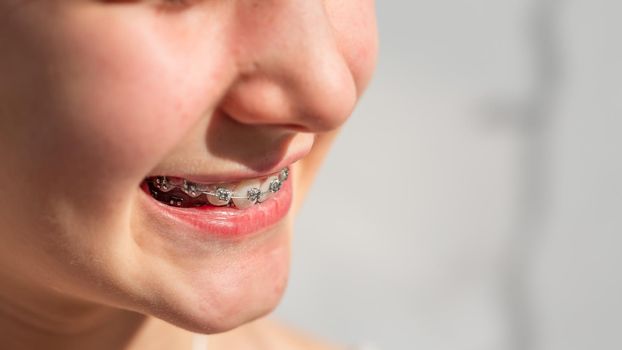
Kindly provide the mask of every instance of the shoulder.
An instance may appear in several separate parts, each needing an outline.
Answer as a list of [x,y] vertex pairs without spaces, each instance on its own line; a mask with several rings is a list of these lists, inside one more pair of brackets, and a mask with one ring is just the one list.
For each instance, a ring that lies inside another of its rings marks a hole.
[[262,318],[223,334],[211,336],[210,345],[213,344],[215,349],[220,349],[219,344],[223,348],[244,350],[248,349],[259,350],[272,350],[276,349],[299,350],[346,350],[346,347],[336,345],[326,341],[316,338],[310,334],[294,328],[274,319],[268,318]]

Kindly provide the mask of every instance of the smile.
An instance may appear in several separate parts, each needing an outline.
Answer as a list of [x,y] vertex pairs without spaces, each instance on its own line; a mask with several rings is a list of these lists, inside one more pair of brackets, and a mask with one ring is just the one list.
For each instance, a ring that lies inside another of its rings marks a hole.
[[148,176],[140,186],[144,205],[151,221],[163,227],[169,227],[175,230],[186,226],[185,233],[194,232],[202,239],[223,238],[235,238],[266,230],[281,221],[288,213],[292,200],[293,189],[290,168],[286,167],[278,172],[256,178],[242,180],[237,182],[201,183],[180,177],[166,176]]
[[280,172],[261,178],[241,181],[237,183],[204,184],[192,182],[182,178],[161,176],[150,177],[145,180],[150,193],[154,199],[171,206],[183,207],[220,206],[225,206],[245,209],[267,200],[279,191],[289,176],[289,168],[284,168]]

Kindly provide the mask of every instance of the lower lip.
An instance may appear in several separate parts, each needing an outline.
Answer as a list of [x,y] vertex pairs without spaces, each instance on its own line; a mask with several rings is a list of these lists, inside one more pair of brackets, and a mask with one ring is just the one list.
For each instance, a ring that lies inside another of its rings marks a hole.
[[172,222],[189,228],[211,238],[234,239],[251,235],[265,230],[281,221],[287,214],[292,202],[292,177],[290,173],[290,178],[283,182],[281,189],[270,198],[263,202],[242,210],[235,208],[227,207],[205,206],[193,208],[180,208],[167,205],[156,200],[151,196],[145,184],[143,184],[141,193],[147,200],[147,206],[154,214]]

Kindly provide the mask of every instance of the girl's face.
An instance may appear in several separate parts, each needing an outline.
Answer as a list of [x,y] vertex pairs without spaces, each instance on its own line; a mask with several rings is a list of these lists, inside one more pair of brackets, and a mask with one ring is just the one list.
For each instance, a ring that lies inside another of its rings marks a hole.
[[[288,273],[291,196],[297,198],[317,164],[317,152],[322,152],[322,135],[338,128],[347,119],[370,77],[377,53],[373,0],[5,0],[0,3],[0,195],[0,272],[2,297],[16,296],[44,300],[54,294],[56,302],[79,310],[76,300],[120,307],[155,316],[190,330],[211,333],[230,329],[273,310],[283,292]],[[179,208],[169,205],[170,193],[156,192],[160,199],[153,198],[144,179],[165,175],[183,185],[182,178],[192,180],[214,192],[219,186],[234,191],[247,183],[250,189],[267,185],[257,181],[239,183],[245,179],[263,179],[289,165],[291,174],[274,196],[246,209],[210,206]]]

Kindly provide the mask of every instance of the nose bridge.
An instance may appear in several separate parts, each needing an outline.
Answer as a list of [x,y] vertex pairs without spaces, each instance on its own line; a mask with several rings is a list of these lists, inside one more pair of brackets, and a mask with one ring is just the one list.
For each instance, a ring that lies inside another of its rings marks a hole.
[[238,30],[233,44],[239,71],[239,76],[225,99],[225,108],[231,116],[244,123],[294,125],[299,129],[313,132],[328,131],[341,125],[352,111],[357,97],[356,87],[351,72],[335,38],[332,27],[321,0],[260,0],[255,2],[245,2],[238,10]]

